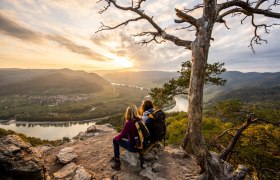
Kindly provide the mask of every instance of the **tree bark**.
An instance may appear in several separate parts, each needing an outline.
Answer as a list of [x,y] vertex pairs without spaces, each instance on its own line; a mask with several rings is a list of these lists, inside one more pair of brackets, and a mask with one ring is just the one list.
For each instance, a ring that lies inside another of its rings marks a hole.
[[203,89],[204,85],[205,73],[207,62],[208,55],[210,44],[211,36],[215,20],[215,6],[216,2],[213,0],[205,0],[205,5],[202,18],[198,19],[198,29],[197,33],[196,38],[191,44],[192,56],[192,64],[188,100],[189,104],[188,111],[188,126],[189,140],[191,148],[199,163],[201,167],[201,174],[200,179],[220,179],[223,175],[223,171],[218,159],[214,160],[206,146],[204,138],[201,131],[202,121],[203,99]]

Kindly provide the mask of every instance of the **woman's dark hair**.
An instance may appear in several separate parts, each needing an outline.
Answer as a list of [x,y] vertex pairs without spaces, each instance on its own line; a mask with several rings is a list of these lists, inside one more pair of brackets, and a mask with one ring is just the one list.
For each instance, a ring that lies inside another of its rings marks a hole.
[[151,100],[146,100],[144,101],[143,101],[141,106],[140,109],[140,113],[141,115],[146,111],[152,108],[154,108],[153,104]]

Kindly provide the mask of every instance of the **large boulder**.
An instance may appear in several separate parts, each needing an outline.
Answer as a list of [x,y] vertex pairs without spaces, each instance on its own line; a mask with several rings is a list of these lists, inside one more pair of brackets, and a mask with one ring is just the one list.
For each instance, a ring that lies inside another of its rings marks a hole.
[[76,158],[77,158],[77,156],[74,152],[74,149],[70,147],[66,147],[62,149],[61,149],[57,155],[58,160],[63,164],[66,164],[72,161]]
[[89,133],[93,133],[97,132],[97,129],[95,125],[91,125],[93,126],[88,127],[86,132]]
[[148,167],[146,168],[139,173],[139,175],[147,178],[151,180],[165,180],[165,178],[160,177],[155,173],[153,172],[151,167]]
[[160,164],[156,162],[157,163],[152,164],[152,167],[153,171],[158,172],[160,172],[164,170],[164,166],[163,166]]
[[138,153],[134,153],[127,151],[121,156],[121,158],[122,160],[128,163],[133,166],[136,166],[139,161],[139,158]]
[[64,179],[73,177],[74,174],[77,168],[77,165],[73,162],[70,163],[66,165],[61,169],[57,171],[57,172],[53,174],[55,179]]
[[85,169],[83,166],[79,165],[75,173],[73,180],[90,180],[92,177]]
[[40,160],[41,155],[40,151],[33,147],[28,143],[22,140],[19,136],[15,135],[8,135],[0,138],[0,178],[1,180],[1,175],[8,179],[10,178],[19,179],[44,179],[44,168],[41,158]]
[[53,174],[55,179],[60,180],[65,179],[82,180],[90,180],[92,177],[85,169],[83,166],[79,165],[77,165],[73,162],[72,162],[68,164],[64,166],[64,167]]
[[190,158],[190,157],[184,150],[170,147],[166,147],[165,150],[167,152],[174,158],[177,159]]

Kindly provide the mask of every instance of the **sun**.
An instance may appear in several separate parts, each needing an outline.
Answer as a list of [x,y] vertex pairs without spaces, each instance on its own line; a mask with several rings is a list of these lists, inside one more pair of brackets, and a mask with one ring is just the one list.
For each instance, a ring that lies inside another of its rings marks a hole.
[[132,67],[134,65],[133,62],[132,62],[126,58],[119,58],[114,60],[114,64],[115,64],[120,67],[127,68]]

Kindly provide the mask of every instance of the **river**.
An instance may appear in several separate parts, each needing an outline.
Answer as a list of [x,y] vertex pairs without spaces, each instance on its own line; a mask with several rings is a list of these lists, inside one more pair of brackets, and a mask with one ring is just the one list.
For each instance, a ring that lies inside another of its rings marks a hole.
[[188,106],[188,101],[186,97],[184,96],[175,96],[176,105],[172,108],[168,110],[166,110],[166,112],[170,112],[183,111],[187,112]]
[[[101,120],[103,118],[99,118],[97,119],[87,120],[83,121],[69,122],[22,122],[13,120],[9,121],[5,120],[5,121],[1,120],[0,123],[0,128],[6,129],[7,130],[9,129],[14,131],[18,133],[21,133],[27,136],[32,137],[36,137],[41,139],[52,140],[62,139],[64,137],[72,138],[78,134],[79,132],[86,131],[86,129],[90,126],[95,124],[97,120]],[[175,106],[165,112],[183,111],[187,111],[188,107],[188,102],[185,96],[176,96],[175,98],[176,104]],[[109,117],[103,117],[105,118],[103,119],[107,118]]]
[[109,117],[104,117],[106,118],[101,118],[83,121],[69,122],[22,122],[13,120],[9,121],[0,121],[0,128],[12,130],[18,133],[21,133],[27,136],[32,137],[36,137],[41,139],[52,140],[62,139],[64,137],[72,138],[78,134],[79,132],[86,131],[88,127],[95,124],[97,120],[105,119]]

